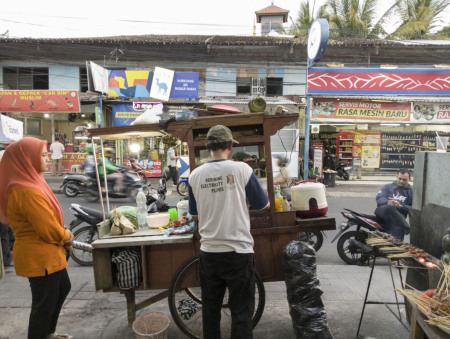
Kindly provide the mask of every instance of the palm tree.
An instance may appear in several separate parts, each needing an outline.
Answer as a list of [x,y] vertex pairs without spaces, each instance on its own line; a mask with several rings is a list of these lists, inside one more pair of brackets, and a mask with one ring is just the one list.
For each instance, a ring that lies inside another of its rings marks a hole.
[[390,34],[389,38],[412,39],[421,39],[426,38],[430,33],[430,31],[442,24],[441,14],[449,5],[448,0],[398,0],[391,11],[400,18],[400,25],[394,32]]
[[362,38],[373,37],[377,37],[388,34],[383,29],[384,22],[388,17],[384,15],[375,23],[376,9],[379,4],[381,5],[381,0],[330,0],[324,5],[319,8],[315,16],[314,11],[315,0],[311,11],[309,0],[301,3],[300,10],[298,14],[298,18],[294,21],[291,20],[293,24],[289,32],[290,34],[303,35],[307,35],[307,30],[311,25],[315,18],[324,18],[328,20],[330,28],[330,36],[358,37]]
[[330,35],[333,36],[356,37],[360,38],[379,37],[386,34],[383,26],[388,17],[386,14],[391,9],[388,9],[376,22],[376,9],[383,5],[382,1],[374,0],[329,0],[326,5],[327,11],[327,17],[330,27]]
[[310,6],[310,1],[306,0],[300,4],[300,8],[297,19],[295,21],[290,17],[292,24],[287,34],[293,34],[299,36],[307,36],[309,28],[316,18],[324,17],[325,6],[321,6],[318,11],[316,16],[314,15],[315,3],[317,1],[313,1],[312,9]]

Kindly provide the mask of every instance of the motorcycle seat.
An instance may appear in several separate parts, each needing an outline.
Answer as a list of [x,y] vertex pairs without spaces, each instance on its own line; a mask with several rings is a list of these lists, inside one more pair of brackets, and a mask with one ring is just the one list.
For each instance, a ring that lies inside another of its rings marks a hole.
[[383,221],[381,220],[375,215],[371,215],[362,213],[358,213],[360,216],[371,219],[377,222],[377,223],[381,223]]
[[80,206],[80,209],[87,213],[88,214],[95,217],[100,219],[103,220],[103,215],[102,211],[100,211],[92,209],[86,207]]

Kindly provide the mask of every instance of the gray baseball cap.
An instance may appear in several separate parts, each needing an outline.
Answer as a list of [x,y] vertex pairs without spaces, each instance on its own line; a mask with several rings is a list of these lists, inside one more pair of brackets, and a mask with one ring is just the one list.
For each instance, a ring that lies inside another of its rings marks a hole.
[[239,142],[234,139],[233,138],[231,130],[227,127],[222,125],[217,125],[210,128],[207,134],[207,143],[218,143],[231,141],[234,143],[239,144]]

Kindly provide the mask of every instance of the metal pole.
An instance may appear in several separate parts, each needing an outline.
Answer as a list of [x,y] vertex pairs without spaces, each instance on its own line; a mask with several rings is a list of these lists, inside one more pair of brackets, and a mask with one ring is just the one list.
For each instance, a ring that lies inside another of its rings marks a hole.
[[[104,181],[106,197],[106,203],[108,214],[110,210],[109,203],[109,198],[107,180],[107,172],[105,164],[105,160],[103,144],[103,139],[100,139],[101,144],[102,156],[102,162],[104,177]],[[100,199],[102,199],[102,193],[100,190]],[[103,205],[103,202],[102,203]]]
[[309,151],[310,121],[310,97],[308,91],[308,79],[309,67],[311,66],[309,60],[307,60],[306,79],[306,103],[305,126],[305,132],[304,155],[304,161],[303,165],[304,169],[304,180],[307,180],[309,176],[309,172],[308,168],[309,164]]
[[91,138],[91,142],[94,155],[94,159],[96,174],[97,183],[97,187],[100,197],[100,199],[102,210],[104,220],[106,220],[106,216],[104,208],[101,189],[101,185],[100,181],[98,168],[97,163],[95,146],[92,136]]

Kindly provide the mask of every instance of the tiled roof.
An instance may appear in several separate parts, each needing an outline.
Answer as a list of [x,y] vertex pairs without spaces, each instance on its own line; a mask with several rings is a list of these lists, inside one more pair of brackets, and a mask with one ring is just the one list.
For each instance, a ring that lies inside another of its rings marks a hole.
[[[277,46],[281,45],[298,46],[306,46],[307,42],[307,37],[296,37],[292,38],[288,37],[252,36],[229,36],[215,35],[211,36],[205,35],[125,35],[123,36],[76,38],[32,39],[34,38],[6,38],[0,39],[0,45],[9,44],[50,44],[57,45],[78,44],[76,45],[84,44],[98,46],[105,44],[122,44],[156,46],[167,45],[165,46],[176,45],[207,45],[209,44],[219,46]],[[376,39],[366,39],[337,37],[329,39],[329,46],[386,46],[403,45],[405,41],[386,40]],[[424,41],[423,45],[434,45],[434,41]],[[437,41],[435,45],[443,45]],[[420,41],[413,44],[420,45]]]

